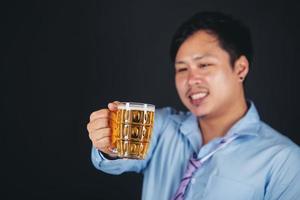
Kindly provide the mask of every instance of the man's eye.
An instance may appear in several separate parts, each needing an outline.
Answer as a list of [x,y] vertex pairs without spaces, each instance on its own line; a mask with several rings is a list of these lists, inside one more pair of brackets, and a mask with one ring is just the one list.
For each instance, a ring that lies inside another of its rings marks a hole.
[[200,68],[204,68],[212,65],[208,63],[202,63],[204,64],[199,64],[199,65]]
[[176,72],[183,72],[187,70],[187,68],[180,68],[176,69]]

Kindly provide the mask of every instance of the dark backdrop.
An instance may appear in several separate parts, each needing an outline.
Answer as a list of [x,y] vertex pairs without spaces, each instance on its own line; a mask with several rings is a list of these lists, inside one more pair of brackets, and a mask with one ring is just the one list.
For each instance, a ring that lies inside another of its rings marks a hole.
[[174,73],[168,55],[170,40],[173,33],[182,20],[199,10],[217,10],[232,14],[246,22],[252,29],[255,51],[255,61],[248,78],[247,93],[248,97],[254,100],[263,120],[300,145],[299,110],[299,98],[298,94],[300,45],[299,2],[288,0],[278,2],[270,1],[244,1],[234,0],[222,1],[212,0],[184,1],[180,3],[173,1],[119,1],[11,1],[1,5],[1,49],[1,155],[0,159],[1,165],[1,199],[15,199],[19,198],[40,199],[121,199],[140,199],[142,184],[142,175],[129,173],[118,176],[108,175],[96,170],[92,165],[90,159],[91,144],[87,135],[86,126],[91,112],[104,107],[112,100],[149,102],[154,104],[158,107],[169,106],[184,110],[177,96],[173,80]]

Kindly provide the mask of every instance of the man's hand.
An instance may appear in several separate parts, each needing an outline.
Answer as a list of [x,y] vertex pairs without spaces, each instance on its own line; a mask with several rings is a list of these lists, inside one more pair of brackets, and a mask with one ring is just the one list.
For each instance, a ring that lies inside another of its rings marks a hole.
[[97,111],[94,111],[90,116],[90,120],[88,124],[87,123],[87,128],[89,135],[90,140],[92,141],[92,145],[97,149],[104,153],[108,154],[108,155],[112,154],[108,149],[111,143],[111,129],[109,125],[110,121],[110,112],[112,111],[116,111],[117,109],[118,101],[114,101],[116,102],[110,103],[108,105],[108,109],[101,109]]

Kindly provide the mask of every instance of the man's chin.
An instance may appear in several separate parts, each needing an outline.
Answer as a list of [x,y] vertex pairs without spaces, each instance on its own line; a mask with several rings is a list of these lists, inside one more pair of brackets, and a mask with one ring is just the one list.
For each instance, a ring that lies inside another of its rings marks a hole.
[[196,117],[201,118],[205,117],[207,114],[206,110],[202,107],[198,106],[200,107],[195,108],[195,107],[189,109],[191,113],[192,112]]
[[185,101],[185,103],[184,104],[187,109],[196,116],[199,117],[205,117],[203,116],[207,115],[207,107],[208,105],[203,103],[198,105],[193,104],[189,101]]

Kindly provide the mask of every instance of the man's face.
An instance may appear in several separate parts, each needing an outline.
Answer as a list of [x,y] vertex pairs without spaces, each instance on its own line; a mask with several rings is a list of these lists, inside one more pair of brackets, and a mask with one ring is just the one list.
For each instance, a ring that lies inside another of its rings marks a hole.
[[191,36],[180,46],[175,59],[175,67],[176,73],[175,78],[177,91],[183,104],[194,114],[199,117],[213,117],[226,114],[233,107],[237,101],[241,100],[243,91],[242,83],[237,70],[234,69],[230,63],[230,58],[228,53],[219,46],[218,39],[212,35],[204,31],[198,31]]

